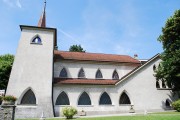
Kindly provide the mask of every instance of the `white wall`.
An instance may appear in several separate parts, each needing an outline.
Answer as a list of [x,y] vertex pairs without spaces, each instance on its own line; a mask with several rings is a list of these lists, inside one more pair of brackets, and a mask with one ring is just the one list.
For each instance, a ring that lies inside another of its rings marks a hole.
[[[160,61],[161,60],[156,59],[154,60],[139,71],[138,72],[127,79],[114,86],[92,85],[54,85],[54,91],[53,95],[54,103],[55,103],[58,96],[62,91],[66,92],[68,96],[70,101],[70,105],[75,107],[79,110],[77,111],[85,110],[89,115],[92,114],[103,114],[112,113],[129,112],[130,106],[131,105],[119,105],[119,98],[123,91],[127,91],[126,92],[129,97],[131,101],[131,104],[134,105],[134,108],[136,112],[143,112],[144,110],[151,111],[157,111],[164,110],[165,108],[165,103],[166,99],[172,100],[172,101],[176,98],[173,98],[170,90],[166,89],[157,89],[156,86],[156,80],[154,76],[152,75],[154,74],[153,70],[153,66],[156,62],[157,65]],[[88,93],[91,99],[92,106],[78,106],[77,103],[78,99],[82,92],[84,92],[84,91]],[[111,99],[112,103],[112,105],[99,105],[99,100],[101,95],[105,90],[109,95]],[[57,116],[58,116],[64,106],[55,105],[55,112]],[[114,68],[119,68],[119,66],[114,66],[112,70],[110,66],[109,71],[113,71]],[[68,69],[69,67],[71,72],[71,66],[74,66],[69,64]],[[107,78],[112,75],[107,73]],[[92,69],[95,68],[95,64]],[[102,68],[106,68],[102,66],[101,66]],[[107,71],[109,66],[107,66]],[[75,68],[78,69],[78,66]],[[65,64],[62,65],[65,66]],[[80,67],[82,66],[81,64]]]
[[129,72],[136,67],[134,66],[128,65],[120,63],[119,64],[111,63],[111,64],[99,62],[81,62],[67,61],[69,62],[63,61],[59,61],[61,62],[55,62],[54,65],[54,77],[59,77],[60,71],[65,67],[68,73],[68,78],[78,78],[78,74],[81,68],[83,68],[85,73],[86,78],[93,79],[95,78],[95,75],[98,69],[100,69],[103,76],[103,79],[112,79],[112,75],[115,69],[118,73],[120,78]]
[[[23,27],[22,30],[21,36],[17,50],[11,73],[10,78],[7,89],[6,95],[13,95],[18,98],[17,103],[16,113],[16,117],[40,117],[43,110],[47,117],[52,117],[53,115],[52,100],[52,82],[53,72],[52,74],[53,68],[53,59],[54,35],[54,31],[50,30],[35,29],[32,27]],[[36,97],[37,105],[33,106],[31,106],[19,105],[22,97],[24,94],[30,87],[34,93]],[[33,37],[38,34],[42,41],[42,45],[32,44],[31,43]]]

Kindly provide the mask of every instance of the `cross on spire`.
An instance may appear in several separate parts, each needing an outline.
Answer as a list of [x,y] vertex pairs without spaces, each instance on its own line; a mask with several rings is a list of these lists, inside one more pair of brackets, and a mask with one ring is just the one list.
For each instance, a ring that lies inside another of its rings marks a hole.
[[42,14],[40,18],[38,23],[38,27],[46,27],[46,11],[45,13],[46,7],[46,0],[44,2],[44,9]]

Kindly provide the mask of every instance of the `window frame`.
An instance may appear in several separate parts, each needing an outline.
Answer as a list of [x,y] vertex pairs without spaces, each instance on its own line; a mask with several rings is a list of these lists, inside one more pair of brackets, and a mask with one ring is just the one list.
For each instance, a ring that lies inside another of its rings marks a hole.
[[[102,92],[99,98],[99,105],[108,106],[112,106],[113,105],[110,95],[106,92]],[[109,99],[111,103],[109,104],[103,104],[101,103],[101,99],[104,93],[105,94],[106,93],[108,95],[108,99]]]
[[[64,67],[60,70],[59,77],[59,78],[68,78],[68,73],[66,68]],[[62,70],[65,70],[66,74],[66,76],[64,77],[65,76],[61,76],[61,74]]]
[[[42,40],[40,36],[39,35],[35,35],[31,40],[30,44],[38,45],[42,45]],[[32,42],[37,38],[39,38],[40,42]]]
[[[70,105],[70,100],[68,95],[65,91],[61,91],[58,95],[56,99],[55,104],[57,106],[70,106],[71,104]],[[61,104],[57,104],[57,101],[59,97],[63,99],[65,99],[61,97],[63,96],[59,96],[63,93],[65,93],[66,97],[67,97],[68,101],[69,104],[65,105],[66,104],[59,105]]]
[[[27,106],[36,106],[37,104],[37,99],[34,91],[30,88],[29,88],[25,90],[22,94],[19,101],[18,105]],[[25,104],[23,103],[22,105],[22,101],[24,97],[27,93],[28,91],[32,91],[33,94],[35,98],[35,104]]]
[[[114,80],[119,80],[119,75],[116,69],[113,71],[112,78]],[[118,79],[116,78],[114,78],[114,74],[116,73],[118,77]]]
[[[77,105],[80,106],[92,106],[92,103],[90,95],[85,91],[81,93],[78,98]],[[82,105],[79,104],[79,101],[81,97],[85,92],[86,94],[89,98],[90,102],[90,104]]]
[[[78,73],[78,77],[79,79],[84,78],[86,78],[85,72],[83,68],[80,68],[79,72]],[[82,72],[84,72],[84,77],[82,77],[80,76],[80,72],[84,71]]]
[[[131,100],[127,92],[125,90],[120,94],[119,99],[119,105],[122,106],[129,106],[133,105]],[[120,103],[121,97],[124,93],[128,98],[130,103],[131,104],[124,104]]]
[[[95,79],[103,79],[103,75],[100,69],[99,68],[96,72],[95,77]],[[100,78],[97,77],[98,71],[100,73],[102,77]]]

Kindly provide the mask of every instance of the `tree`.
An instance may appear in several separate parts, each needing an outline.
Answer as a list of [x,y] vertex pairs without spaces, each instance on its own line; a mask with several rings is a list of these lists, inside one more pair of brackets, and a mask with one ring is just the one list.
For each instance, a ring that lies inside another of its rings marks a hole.
[[71,47],[70,45],[69,51],[72,52],[85,52],[85,50],[82,50],[84,49],[80,46],[82,45],[72,45]]
[[159,37],[158,40],[162,43],[164,52],[162,53],[160,57],[161,57],[162,61],[159,65],[156,71],[155,69],[155,73],[156,72],[155,76],[157,79],[158,80],[162,80],[166,82],[169,87],[170,85],[173,89],[173,91],[180,91],[180,10],[176,10],[178,11],[175,11],[174,15],[169,18],[166,22],[165,27],[162,28],[162,33]]
[[6,89],[7,87],[8,82],[12,66],[14,60],[14,56],[9,54],[4,54],[6,55],[1,55],[0,58],[0,89]]

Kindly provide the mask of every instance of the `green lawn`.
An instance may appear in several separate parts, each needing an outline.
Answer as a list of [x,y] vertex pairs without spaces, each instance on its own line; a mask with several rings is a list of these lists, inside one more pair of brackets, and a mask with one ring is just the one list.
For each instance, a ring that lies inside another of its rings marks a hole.
[[[174,112],[165,112],[161,113],[156,113],[145,115],[140,115],[124,116],[118,116],[106,117],[102,117],[86,118],[75,118],[72,120],[180,120],[180,113]],[[62,118],[60,118],[62,119],[58,118],[53,118],[49,119],[45,119],[48,120],[66,120]],[[18,120],[40,120],[38,119],[15,119]]]

